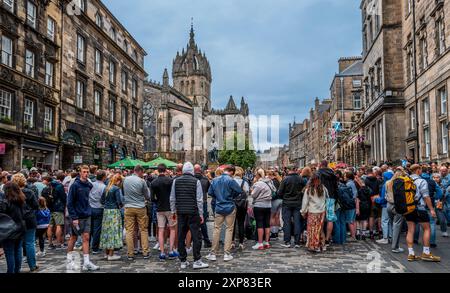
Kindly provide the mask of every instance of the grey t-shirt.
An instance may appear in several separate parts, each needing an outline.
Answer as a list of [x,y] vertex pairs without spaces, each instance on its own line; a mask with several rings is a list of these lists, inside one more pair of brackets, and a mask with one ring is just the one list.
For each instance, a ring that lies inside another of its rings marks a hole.
[[123,184],[124,202],[124,208],[145,208],[145,200],[150,200],[150,193],[147,185],[145,180],[135,175],[131,175],[133,176],[126,177]]

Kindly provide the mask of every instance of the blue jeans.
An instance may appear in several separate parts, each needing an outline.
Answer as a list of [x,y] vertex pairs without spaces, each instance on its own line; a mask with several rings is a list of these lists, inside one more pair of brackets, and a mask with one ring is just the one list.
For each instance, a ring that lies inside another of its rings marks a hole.
[[439,220],[440,225],[440,229],[442,233],[447,232],[447,222],[445,214],[445,210],[436,210],[437,216]]
[[30,229],[25,232],[24,239],[24,246],[26,254],[27,260],[28,265],[30,269],[32,269],[36,268],[36,262],[35,241],[36,229]]
[[203,216],[204,220],[203,224],[200,225],[203,238],[204,241],[208,243],[211,242],[208,235],[207,222],[208,217],[209,219],[208,207],[207,202],[204,202],[203,205]]
[[282,210],[282,216],[284,227],[284,242],[291,242],[292,232],[292,225],[291,221],[293,218],[294,228],[294,236],[295,244],[299,243],[303,228],[302,222],[303,222],[300,212],[300,208],[296,208],[284,207],[283,205]]
[[383,207],[382,210],[382,217],[381,222],[382,220],[382,225],[383,239],[393,238],[392,237],[392,224],[393,226],[391,219],[390,219],[387,207]]
[[334,243],[339,244],[344,244],[346,241],[346,218],[345,213],[346,212],[341,209],[340,209],[336,211],[337,220],[334,224],[334,229],[333,227],[334,234],[333,239]]
[[92,250],[96,252],[99,251],[100,238],[101,234],[102,227],[103,213],[103,209],[93,208],[92,207],[91,222],[91,244]]
[[22,261],[22,252],[23,254],[22,247],[23,244],[21,239],[17,240],[6,240],[2,243],[6,259],[7,265],[7,273],[9,274],[16,273],[20,273]]

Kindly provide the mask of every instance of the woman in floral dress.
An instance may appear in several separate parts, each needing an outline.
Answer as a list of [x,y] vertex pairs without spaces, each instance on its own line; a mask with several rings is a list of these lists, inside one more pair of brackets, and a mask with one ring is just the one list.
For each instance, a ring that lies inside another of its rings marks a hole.
[[121,185],[122,187],[123,178],[120,174],[116,174],[111,178],[107,187],[106,187],[101,199],[101,203],[104,205],[104,209],[100,244],[100,248],[105,250],[108,261],[120,260],[120,256],[114,254],[114,249],[121,249],[123,245],[123,229],[120,209],[123,207]]
[[307,219],[307,238],[308,238],[306,246],[309,251],[314,252],[320,252],[325,251],[325,235],[323,229],[326,212],[326,200],[328,197],[328,192],[325,186],[322,184],[318,175],[314,174],[311,178],[306,187],[303,199],[302,208],[301,213],[303,217]]

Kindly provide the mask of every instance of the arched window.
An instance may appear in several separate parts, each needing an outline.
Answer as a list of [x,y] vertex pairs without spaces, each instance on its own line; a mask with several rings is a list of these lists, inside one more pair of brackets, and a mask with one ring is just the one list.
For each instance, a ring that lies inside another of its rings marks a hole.
[[180,92],[183,93],[184,93],[184,88],[185,84],[184,86],[184,81],[181,81],[180,86]]
[[113,27],[111,27],[110,34],[111,38],[115,41],[117,40],[117,36],[116,29]]
[[125,39],[124,41],[124,49],[127,54],[128,54],[129,49],[129,45],[127,41]]
[[193,95],[194,95],[195,91],[195,81],[192,81],[191,83],[190,94]]
[[188,95],[189,91],[189,81],[186,81],[186,85],[185,90],[183,93],[186,95]]
[[102,27],[103,26],[103,22],[101,14],[98,11],[95,16],[96,25],[99,27]]

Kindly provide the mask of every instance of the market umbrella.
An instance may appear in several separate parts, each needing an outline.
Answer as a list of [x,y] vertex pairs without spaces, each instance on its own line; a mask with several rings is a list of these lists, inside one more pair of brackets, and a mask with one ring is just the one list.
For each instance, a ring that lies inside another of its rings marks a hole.
[[152,161],[146,163],[146,166],[151,169],[155,169],[161,164],[165,164],[167,168],[172,169],[172,168],[176,168],[177,164],[177,163],[171,161],[163,158],[162,157],[158,157],[158,158]]
[[108,168],[113,168],[128,169],[132,169],[138,165],[140,165],[145,168],[148,168],[148,164],[142,161],[138,160],[134,160],[129,157],[126,158],[108,166]]

